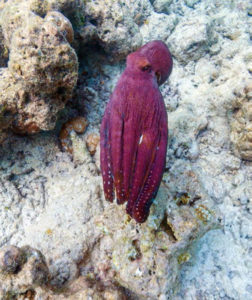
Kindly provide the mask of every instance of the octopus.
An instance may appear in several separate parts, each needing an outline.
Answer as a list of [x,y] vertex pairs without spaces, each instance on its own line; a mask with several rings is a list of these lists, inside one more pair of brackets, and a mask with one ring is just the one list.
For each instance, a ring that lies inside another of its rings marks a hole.
[[116,198],[117,204],[122,204],[127,202],[126,211],[137,223],[142,223],[146,221],[149,215],[150,208],[157,194],[165,167],[168,136],[168,121],[164,101],[159,89],[159,86],[165,82],[169,76],[172,70],[172,58],[168,48],[163,42],[157,40],[146,44],[136,51],[127,56],[126,68],[119,79],[106,107],[101,126],[100,133],[100,143],[101,151],[100,155],[104,192],[106,200],[112,202]]

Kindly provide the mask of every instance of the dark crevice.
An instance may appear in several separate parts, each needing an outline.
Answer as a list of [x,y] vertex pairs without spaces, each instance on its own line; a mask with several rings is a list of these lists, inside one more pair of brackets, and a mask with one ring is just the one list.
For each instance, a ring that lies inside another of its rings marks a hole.
[[190,206],[194,206],[197,201],[201,199],[201,196],[195,196],[189,203]]
[[130,260],[133,261],[139,259],[141,259],[142,255],[140,247],[140,243],[138,239],[136,239],[132,241],[132,245],[136,251],[136,255],[134,257],[130,257]]
[[172,228],[169,224],[167,220],[167,215],[165,214],[163,219],[160,225],[160,229],[166,233],[169,237],[172,242],[176,242],[177,240],[177,239]]
[[89,23],[95,26],[99,25],[98,24],[98,21],[95,19],[91,19],[90,18]]

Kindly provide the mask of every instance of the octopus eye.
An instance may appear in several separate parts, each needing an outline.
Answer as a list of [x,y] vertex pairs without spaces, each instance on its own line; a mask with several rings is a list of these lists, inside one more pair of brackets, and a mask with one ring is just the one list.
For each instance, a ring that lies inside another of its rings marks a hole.
[[140,69],[144,72],[149,72],[147,73],[151,72],[151,66],[150,65],[146,65],[144,66]]

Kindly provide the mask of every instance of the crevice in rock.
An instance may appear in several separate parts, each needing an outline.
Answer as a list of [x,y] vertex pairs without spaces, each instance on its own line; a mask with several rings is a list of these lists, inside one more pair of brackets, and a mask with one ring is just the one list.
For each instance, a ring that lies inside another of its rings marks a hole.
[[177,239],[173,230],[167,219],[167,214],[165,213],[164,217],[160,225],[160,229],[166,233],[168,235],[172,242],[177,242]]
[[141,259],[142,255],[140,247],[140,241],[137,239],[136,239],[132,241],[132,244],[136,251],[136,255],[134,259],[131,260],[134,260]]

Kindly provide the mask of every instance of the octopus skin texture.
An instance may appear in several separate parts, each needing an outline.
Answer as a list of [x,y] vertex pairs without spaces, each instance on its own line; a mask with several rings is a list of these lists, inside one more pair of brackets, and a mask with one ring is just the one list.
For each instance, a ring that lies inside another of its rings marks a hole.
[[161,41],[157,40],[150,42],[141,47],[137,52],[138,52],[145,56],[149,61],[152,67],[152,68],[156,75],[158,83],[158,85],[161,85],[167,80],[171,73],[173,64],[171,53],[170,53],[168,48],[167,48],[166,44]]
[[122,74],[115,88],[107,105],[102,122],[101,129],[101,139],[100,143],[101,147],[101,167],[104,191],[106,200],[112,202],[116,198],[118,204],[122,204],[127,201],[126,212],[139,223],[145,222],[148,217],[151,204],[155,198],[159,188],[165,166],[165,161],[167,148],[168,132],[168,126],[167,115],[162,95],[159,90],[159,85],[163,83],[170,75],[172,68],[172,60],[171,55],[166,45],[160,41],[152,41],[127,56],[127,61],[126,68]]

